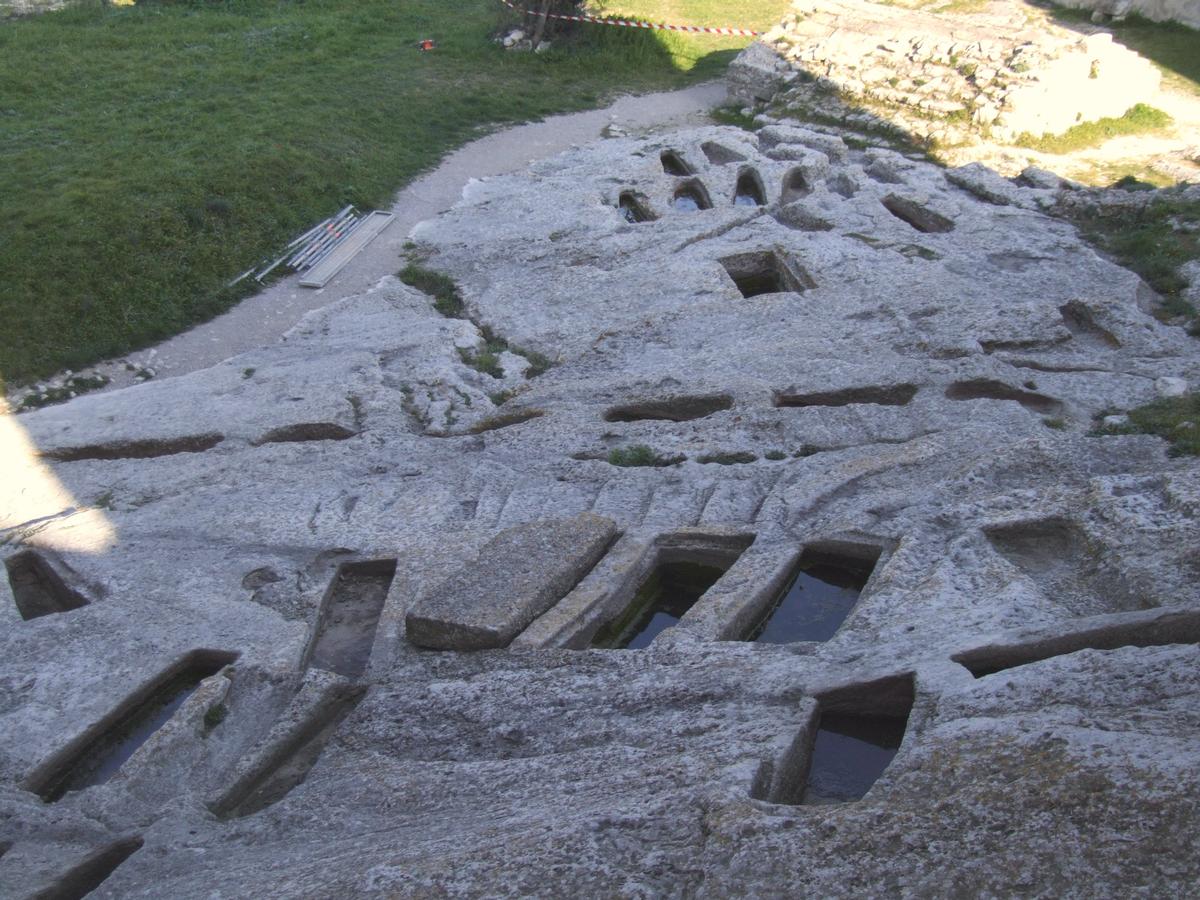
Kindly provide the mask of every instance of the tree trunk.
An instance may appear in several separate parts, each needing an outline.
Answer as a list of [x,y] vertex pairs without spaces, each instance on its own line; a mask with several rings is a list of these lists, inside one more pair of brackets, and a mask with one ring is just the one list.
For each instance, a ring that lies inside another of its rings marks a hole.
[[539,16],[531,41],[533,49],[536,49],[543,37],[546,28],[547,18],[553,0],[542,0]]

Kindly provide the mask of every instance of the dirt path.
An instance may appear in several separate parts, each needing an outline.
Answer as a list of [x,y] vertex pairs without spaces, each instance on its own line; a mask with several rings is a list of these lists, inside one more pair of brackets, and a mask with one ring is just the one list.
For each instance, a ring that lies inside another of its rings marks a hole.
[[107,391],[133,383],[135,377],[126,365],[153,370],[156,378],[179,375],[205,368],[230,357],[278,339],[306,313],[361,292],[402,266],[401,248],[413,226],[453,206],[470,179],[519,171],[530,163],[599,137],[603,128],[613,124],[632,131],[705,119],[708,111],[728,101],[724,83],[706,83],[678,91],[626,97],[603,109],[552,117],[544,121],[517,126],[485,136],[449,154],[434,170],[420,177],[399,192],[391,210],[397,218],[324,289],[315,290],[299,287],[297,275],[284,278],[214,319],[155,346],[86,370],[111,378]]

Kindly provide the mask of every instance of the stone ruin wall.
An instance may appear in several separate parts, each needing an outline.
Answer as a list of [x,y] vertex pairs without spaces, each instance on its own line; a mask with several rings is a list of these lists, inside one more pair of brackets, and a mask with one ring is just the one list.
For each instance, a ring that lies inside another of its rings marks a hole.
[[1058,0],[1058,5],[1076,9],[1090,9],[1098,16],[1119,18],[1133,13],[1158,22],[1175,22],[1200,30],[1200,2],[1196,0]]
[[992,3],[981,16],[955,17],[855,0],[798,0],[791,13],[731,66],[731,79],[737,96],[750,102],[770,99],[790,112],[865,128],[897,129],[921,141],[950,146],[986,139],[1009,144],[1023,134],[1061,133],[1082,122],[1123,115],[1132,105],[1152,99],[1159,90],[1160,74],[1147,60],[1117,44],[1105,33],[1085,34],[1027,18],[1022,4]]

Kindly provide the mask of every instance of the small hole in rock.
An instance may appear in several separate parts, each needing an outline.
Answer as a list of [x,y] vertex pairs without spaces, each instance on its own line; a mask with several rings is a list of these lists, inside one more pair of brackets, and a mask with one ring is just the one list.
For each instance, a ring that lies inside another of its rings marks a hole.
[[701,145],[702,151],[709,162],[715,165],[724,165],[737,162],[742,162],[746,160],[746,156],[722,145],[712,142],[706,142]]
[[664,172],[669,175],[679,177],[694,175],[694,170],[679,153],[673,150],[666,150],[660,155],[660,159]]
[[703,418],[716,412],[730,409],[733,405],[733,398],[726,394],[714,395],[681,396],[635,402],[612,407],[605,412],[603,419],[610,422],[627,422],[649,420],[659,420],[681,422]]
[[712,204],[707,191],[701,182],[697,179],[689,179],[676,190],[671,204],[676,210],[687,212],[711,209]]
[[655,217],[649,211],[648,203],[645,197],[632,191],[623,191],[619,197],[618,206],[625,221],[631,224],[653,221]]
[[104,847],[90,854],[55,881],[51,886],[33,895],[29,900],[80,900],[89,895],[114,873],[118,867],[143,846],[144,840],[140,837],[130,837]]
[[735,189],[733,203],[737,206],[762,206],[766,204],[765,191],[761,178],[754,169],[748,168],[741,171]]
[[46,557],[36,551],[26,550],[7,558],[5,564],[14,600],[23,619],[28,620],[42,616],[77,609],[88,604],[87,598],[68,584]]
[[988,379],[976,379],[952,384],[944,393],[947,398],[956,401],[983,399],[1014,401],[1035,413],[1045,416],[1057,416],[1064,410],[1061,402],[1045,395],[1014,388],[1002,382]]
[[748,298],[770,293],[793,292],[798,293],[816,286],[810,276],[798,265],[774,251],[761,251],[739,254],[721,259],[721,264],[744,298]]
[[781,203],[785,205],[808,196],[812,191],[812,187],[801,168],[794,168],[784,176],[781,194]]
[[369,660],[380,616],[396,571],[397,559],[382,559],[359,562],[344,563],[339,567],[322,606],[316,637],[312,646],[309,664],[351,678],[357,678],[363,673]]
[[922,233],[945,233],[953,230],[955,226],[953,221],[937,213],[914,201],[891,193],[883,199],[882,203],[889,212]]
[[836,407],[858,404],[893,405],[897,406],[906,405],[914,398],[918,390],[917,386],[912,384],[897,384],[846,388],[832,391],[801,393],[793,391],[783,391],[775,393],[774,404],[778,407],[814,407],[821,406]]

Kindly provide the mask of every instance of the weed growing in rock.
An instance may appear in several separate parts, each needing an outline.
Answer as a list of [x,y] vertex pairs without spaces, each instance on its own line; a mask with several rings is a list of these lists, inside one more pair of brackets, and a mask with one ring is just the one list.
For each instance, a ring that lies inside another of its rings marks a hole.
[[533,409],[514,410],[490,416],[478,422],[470,428],[470,433],[477,434],[495,430],[523,423],[545,415],[545,410],[533,408]]
[[624,448],[615,448],[608,454],[607,461],[611,465],[623,467],[662,467],[674,465],[685,460],[684,456],[672,457],[662,457],[649,446],[639,444]]
[[452,279],[445,275],[415,263],[410,263],[397,274],[402,282],[434,298],[434,307],[442,315],[449,318],[466,318],[463,300],[456,284]]
[[486,342],[483,350],[477,351],[466,348],[458,348],[458,352],[461,359],[465,364],[478,371],[497,379],[504,378],[504,370],[500,363],[498,353],[503,351],[506,347],[498,347],[490,342]]
[[779,461],[787,458],[787,453],[782,450],[775,449],[768,451],[764,454],[764,458],[771,461]]
[[62,385],[49,387],[41,391],[35,392],[25,397],[17,411],[30,410],[64,402],[77,396],[104,387],[111,381],[107,376],[99,375],[85,376],[71,376]]
[[703,464],[714,464],[725,465],[746,464],[751,463],[757,460],[757,456],[749,452],[742,451],[740,452],[726,452],[702,455],[696,458],[696,462]]
[[1129,411],[1127,423],[1119,425],[1099,425],[1089,434],[1096,436],[1131,434],[1151,434],[1166,439],[1170,445],[1167,455],[1176,456],[1187,455],[1200,456],[1200,394],[1192,393],[1177,397],[1163,398]]
[[206,712],[203,718],[203,722],[205,735],[213,730],[225,720],[228,714],[228,707],[223,703],[219,703],[209,708]]

